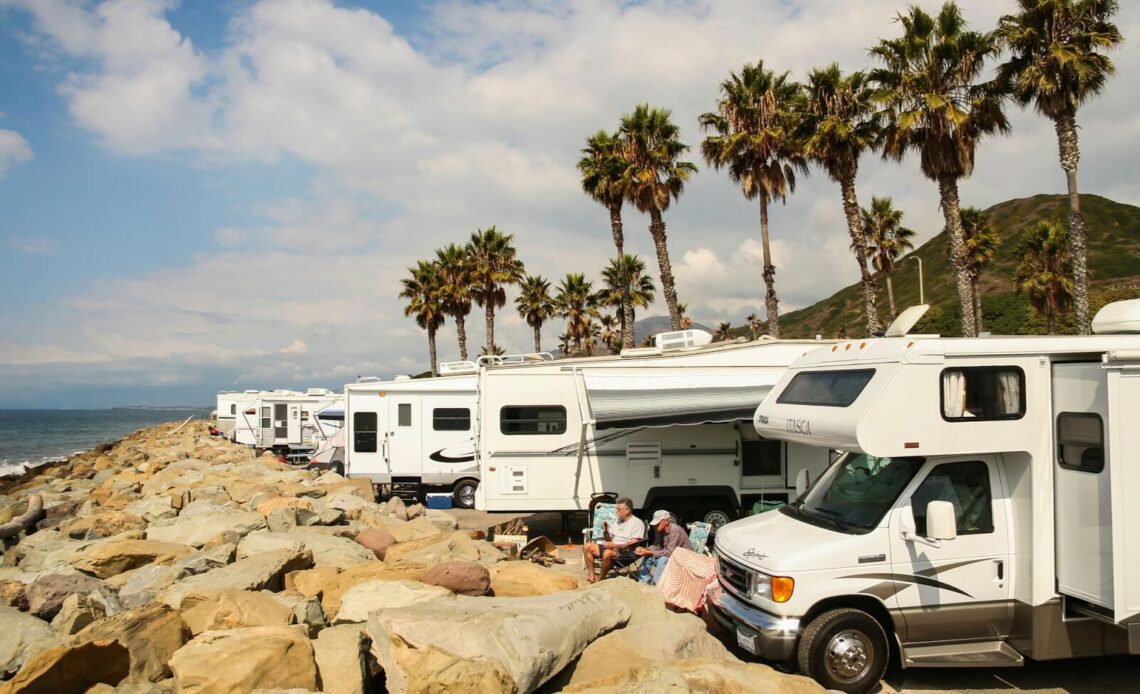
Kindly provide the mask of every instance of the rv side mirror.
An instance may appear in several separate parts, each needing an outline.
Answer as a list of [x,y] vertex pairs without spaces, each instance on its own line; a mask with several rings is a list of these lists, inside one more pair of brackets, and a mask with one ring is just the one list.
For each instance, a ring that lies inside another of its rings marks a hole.
[[928,502],[926,514],[927,538],[934,540],[954,540],[957,534],[955,514],[953,504],[947,501],[940,501],[936,500]]
[[795,493],[797,498],[802,497],[806,491],[810,483],[808,469],[801,469],[797,474],[795,482]]

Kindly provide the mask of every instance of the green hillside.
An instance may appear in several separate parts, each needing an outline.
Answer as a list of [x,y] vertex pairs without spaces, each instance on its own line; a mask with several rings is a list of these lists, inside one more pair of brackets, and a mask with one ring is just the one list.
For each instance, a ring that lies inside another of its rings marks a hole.
[[[1024,296],[1014,294],[1015,252],[1024,229],[1043,219],[1064,223],[1068,213],[1068,201],[1065,195],[1039,195],[1003,202],[988,209],[992,223],[1003,239],[995,262],[981,272],[980,285],[983,297],[984,329],[997,333],[1011,334],[1044,332],[1044,321],[1033,314]],[[1094,311],[1110,300],[1140,297],[1140,208],[1093,195],[1080,196],[1089,236],[1088,257]],[[914,252],[923,262],[926,300],[932,308],[916,330],[947,335],[958,334],[960,313],[954,276],[945,251],[947,243],[945,232],[938,234]],[[836,336],[842,330],[852,337],[865,333],[860,286],[856,283],[809,307],[781,316],[781,330],[784,337]],[[893,278],[895,297],[898,310],[919,302],[918,263],[908,258],[901,260]],[[880,317],[886,319],[890,311],[884,279],[876,274]],[[1061,330],[1071,329],[1071,321],[1061,321]]]

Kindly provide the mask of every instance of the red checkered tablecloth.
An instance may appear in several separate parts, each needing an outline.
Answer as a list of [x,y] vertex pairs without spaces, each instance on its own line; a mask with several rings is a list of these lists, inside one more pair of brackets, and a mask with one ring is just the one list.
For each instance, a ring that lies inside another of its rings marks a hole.
[[701,555],[683,548],[677,548],[673,552],[657,585],[658,589],[664,594],[666,602],[679,608],[695,612],[704,606],[705,599],[705,591],[710,584],[716,581],[715,561],[712,557]]

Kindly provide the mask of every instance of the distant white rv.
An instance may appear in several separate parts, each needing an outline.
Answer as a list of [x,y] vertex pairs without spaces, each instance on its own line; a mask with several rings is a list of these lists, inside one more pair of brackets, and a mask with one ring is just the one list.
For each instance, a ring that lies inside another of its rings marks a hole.
[[811,446],[760,438],[749,424],[753,412],[790,363],[830,341],[769,340],[709,344],[710,335],[696,330],[660,335],[656,347],[626,350],[619,356],[484,365],[479,374],[479,429],[476,449],[482,481],[476,497],[476,508],[489,511],[571,511],[588,509],[596,494],[610,493],[628,497],[646,513],[663,508],[686,520],[700,520],[718,526],[735,518],[758,502],[787,503],[801,469],[814,478],[829,465],[829,451]]
[[316,413],[344,399],[343,394],[322,388],[311,388],[303,392],[288,390],[261,391],[257,396],[257,400],[244,409],[235,428],[236,441],[261,449],[272,450],[285,454],[314,451],[321,441],[336,433],[317,420]]
[[259,391],[253,390],[245,391],[220,391],[217,396],[216,419],[216,426],[229,440],[234,440],[238,420],[244,411],[254,402]]
[[[476,365],[472,362],[442,363],[440,377],[420,379],[401,377],[388,381],[370,381],[345,386],[345,449],[343,453],[343,472],[350,477],[362,477],[371,480],[381,496],[396,495],[407,498],[422,498],[425,493],[451,493],[458,507],[472,508],[480,478],[474,451],[476,391]],[[335,466],[336,457],[333,453],[328,460]]]

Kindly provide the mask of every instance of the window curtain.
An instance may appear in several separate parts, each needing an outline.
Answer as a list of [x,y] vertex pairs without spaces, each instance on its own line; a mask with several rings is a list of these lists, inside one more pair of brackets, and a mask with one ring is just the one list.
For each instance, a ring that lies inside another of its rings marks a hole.
[[965,390],[966,384],[964,372],[958,371],[948,371],[943,374],[943,413],[948,418],[960,418],[964,416]]
[[997,373],[997,377],[1001,407],[1001,414],[1006,415],[1013,415],[1018,413],[1020,408],[1020,385],[1017,371],[1001,371]]

